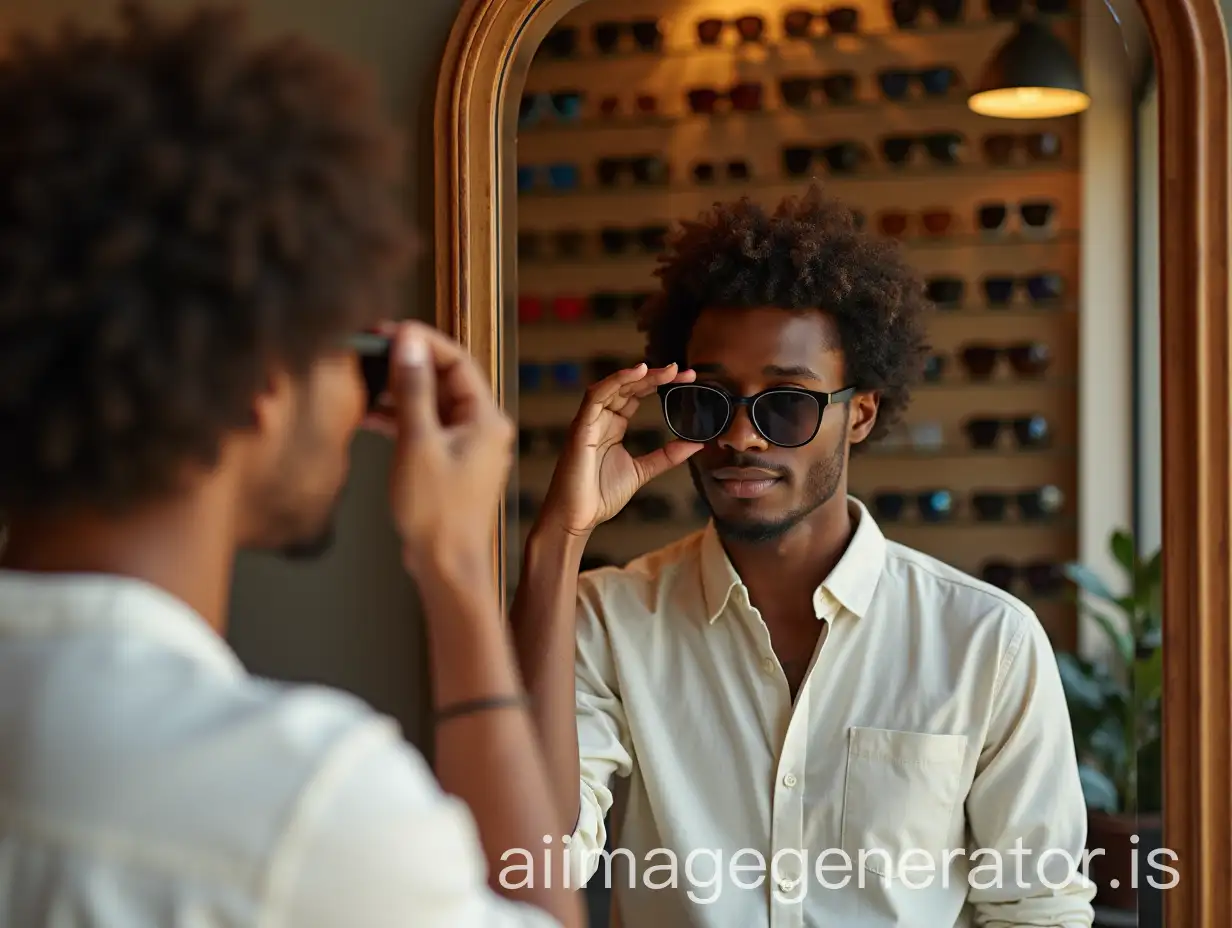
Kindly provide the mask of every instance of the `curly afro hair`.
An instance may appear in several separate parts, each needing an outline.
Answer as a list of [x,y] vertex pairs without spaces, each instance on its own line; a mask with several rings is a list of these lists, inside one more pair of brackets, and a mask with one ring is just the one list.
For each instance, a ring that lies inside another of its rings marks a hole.
[[716,206],[697,221],[685,222],[672,239],[656,273],[663,286],[641,309],[639,329],[647,334],[647,362],[656,367],[672,362],[687,364],[687,345],[699,314],[705,309],[768,307],[821,310],[832,315],[837,324],[849,382],[860,390],[880,392],[879,413],[869,440],[878,439],[900,419],[927,357],[926,320],[931,307],[921,281],[893,244],[860,231],[852,211],[813,185],[803,197],[786,199],[771,212],[746,198]]
[[368,80],[340,61],[291,37],[250,43],[239,11],[205,8],[172,20],[128,3],[114,32],[97,33],[70,26],[47,38],[16,36],[0,64],[0,434],[0,511],[86,506],[117,511],[174,490],[188,465],[213,466],[224,434],[251,424],[252,400],[275,367],[300,378],[323,353],[341,348],[348,332],[395,313],[399,276],[414,247],[397,200],[402,143],[386,127]]

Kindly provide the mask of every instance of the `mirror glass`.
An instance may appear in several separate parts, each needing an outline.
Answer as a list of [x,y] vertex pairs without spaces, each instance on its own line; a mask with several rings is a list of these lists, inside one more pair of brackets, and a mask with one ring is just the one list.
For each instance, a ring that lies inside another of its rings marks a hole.
[[[1076,0],[854,0],[825,7],[773,0],[591,0],[571,9],[538,47],[521,93],[510,100],[508,138],[515,139],[516,194],[505,195],[503,221],[516,242],[516,271],[503,295],[506,393],[521,430],[504,553],[511,590],[517,579],[523,540],[550,479],[557,454],[586,385],[644,356],[635,311],[658,283],[653,271],[666,234],[715,203],[747,196],[771,207],[816,179],[857,213],[869,233],[895,238],[924,278],[936,307],[930,333],[935,354],[900,429],[852,458],[848,486],[871,510],[887,536],[1017,595],[1037,613],[1059,657],[1091,808],[1091,845],[1107,849],[1091,866],[1102,924],[1160,924],[1158,885],[1171,877],[1146,861],[1159,842],[1158,606],[1159,484],[1158,366],[1157,107],[1148,40],[1137,7]],[[684,467],[655,480],[592,538],[584,567],[623,563],[700,529],[707,517]],[[1025,74],[1057,87],[1011,92],[1012,119],[976,113],[968,102],[1000,54],[1001,77]],[[658,401],[643,403],[628,434],[630,451],[655,448],[668,438]],[[1075,80],[1090,104],[1076,115],[1050,115],[1048,106],[1073,96]],[[606,924],[605,890],[592,886],[593,924]]]

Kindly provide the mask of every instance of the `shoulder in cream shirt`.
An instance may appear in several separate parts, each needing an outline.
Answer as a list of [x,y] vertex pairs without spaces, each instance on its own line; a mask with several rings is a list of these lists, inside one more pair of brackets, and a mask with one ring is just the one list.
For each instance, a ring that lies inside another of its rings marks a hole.
[[231,650],[198,615],[162,591],[131,580],[102,576],[29,576],[0,571],[0,927],[29,928],[549,928],[556,923],[537,910],[512,905],[490,891],[476,829],[466,807],[441,792],[422,758],[403,741],[394,724],[345,694],[318,687],[281,685],[248,676]]
[[[794,707],[767,630],[711,526],[626,566],[583,573],[579,588],[576,709],[581,759],[581,816],[568,848],[571,882],[611,881],[617,921],[626,928],[930,928],[1092,925],[1094,888],[1081,874],[1087,818],[1068,715],[1053,650],[1036,616],[1020,600],[920,553],[887,540],[862,504],[850,501],[857,531],[840,562],[813,597],[817,618],[827,628]],[[616,850],[603,851],[616,778],[626,778],[612,821]]]

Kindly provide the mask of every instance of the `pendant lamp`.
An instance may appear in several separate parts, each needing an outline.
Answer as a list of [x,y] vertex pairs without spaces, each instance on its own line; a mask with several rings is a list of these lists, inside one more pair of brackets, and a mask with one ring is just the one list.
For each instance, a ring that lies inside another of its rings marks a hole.
[[1033,21],[1024,21],[994,55],[987,65],[975,90],[968,98],[969,108],[978,114],[1008,119],[1039,119],[1072,115],[1086,110],[1091,101],[1085,90],[1080,66],[1060,39],[1044,25]]

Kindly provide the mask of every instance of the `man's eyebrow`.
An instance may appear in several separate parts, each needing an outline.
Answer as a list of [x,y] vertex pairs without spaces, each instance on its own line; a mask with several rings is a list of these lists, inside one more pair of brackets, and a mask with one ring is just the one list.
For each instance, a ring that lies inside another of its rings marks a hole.
[[806,366],[786,366],[770,365],[763,368],[763,373],[773,376],[784,377],[801,377],[806,379],[821,380],[821,376]]

